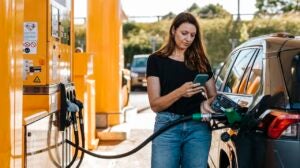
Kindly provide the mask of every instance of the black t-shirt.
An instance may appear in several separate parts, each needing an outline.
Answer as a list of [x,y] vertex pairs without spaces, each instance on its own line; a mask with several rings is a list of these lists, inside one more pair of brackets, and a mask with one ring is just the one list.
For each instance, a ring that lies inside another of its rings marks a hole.
[[[168,57],[163,57],[152,55],[148,58],[147,67],[147,77],[152,76],[159,77],[160,83],[161,91],[160,95],[162,96],[166,95],[174,90],[178,88],[186,82],[193,81],[195,77],[199,72],[196,70],[191,70],[187,68],[184,62],[174,60]],[[162,111],[166,111],[174,113],[179,114],[189,115],[200,111],[200,104],[205,98],[199,93],[189,98],[182,97],[171,105],[171,106]],[[204,72],[209,75],[209,80],[213,75],[210,66],[207,66],[208,72]]]

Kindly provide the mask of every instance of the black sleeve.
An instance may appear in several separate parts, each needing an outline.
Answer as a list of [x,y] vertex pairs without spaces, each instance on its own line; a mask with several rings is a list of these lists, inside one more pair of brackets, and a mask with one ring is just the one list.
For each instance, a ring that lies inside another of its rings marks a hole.
[[210,65],[208,63],[207,68],[207,73],[209,77],[208,80],[212,78],[214,75],[212,71],[212,69]]
[[155,76],[158,77],[159,75],[159,68],[158,64],[159,64],[158,56],[153,55],[149,56],[149,57],[147,61],[147,68],[146,72],[147,77],[151,76]]

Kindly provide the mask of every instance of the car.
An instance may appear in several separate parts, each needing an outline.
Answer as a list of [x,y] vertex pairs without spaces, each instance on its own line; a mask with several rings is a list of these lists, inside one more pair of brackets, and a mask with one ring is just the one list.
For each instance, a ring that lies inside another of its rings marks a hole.
[[122,102],[121,107],[124,108],[127,106],[128,106],[129,102],[131,87],[131,82],[130,71],[131,70],[124,68],[121,70],[122,74],[122,84],[121,88]]
[[131,89],[133,90],[136,88],[145,88],[147,87],[146,74],[147,61],[149,56],[149,54],[137,54],[139,55],[134,55],[133,58],[130,69],[131,73]]
[[[269,168],[276,168],[280,167],[293,168],[300,168],[300,80],[300,36],[295,36],[288,33],[275,33],[252,38],[250,39],[233,50],[216,76],[216,87],[219,94],[223,94],[245,109],[244,116],[238,128],[224,128],[224,123],[215,121],[218,129],[212,131],[212,140],[208,162],[209,167],[214,168],[232,167]],[[229,138],[221,138],[222,135],[229,135]]]

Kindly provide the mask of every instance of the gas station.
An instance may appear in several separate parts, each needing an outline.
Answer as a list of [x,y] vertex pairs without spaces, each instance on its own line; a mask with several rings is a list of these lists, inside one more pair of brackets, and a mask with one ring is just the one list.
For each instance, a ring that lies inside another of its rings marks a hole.
[[[0,43],[0,50],[2,61],[0,69],[1,90],[0,103],[1,108],[0,129],[0,159],[1,167],[8,168],[31,167],[79,167],[85,155],[106,159],[114,159],[128,156],[138,151],[160,134],[177,124],[191,120],[200,121],[204,118],[221,120],[226,123],[225,127],[237,128],[245,109],[223,95],[218,95],[212,105],[215,111],[221,109],[220,113],[195,113],[189,116],[185,116],[166,125],[154,133],[139,145],[128,152],[115,155],[102,155],[90,152],[97,147],[100,139],[111,135],[99,132],[95,128],[107,128],[124,122],[130,88],[125,80],[124,71],[124,58],[122,40],[122,21],[126,18],[119,0],[87,0],[86,45],[86,52],[78,53],[75,49],[74,20],[74,0],[0,0],[0,23],[2,27]],[[224,137],[228,139],[232,136],[225,132]]]

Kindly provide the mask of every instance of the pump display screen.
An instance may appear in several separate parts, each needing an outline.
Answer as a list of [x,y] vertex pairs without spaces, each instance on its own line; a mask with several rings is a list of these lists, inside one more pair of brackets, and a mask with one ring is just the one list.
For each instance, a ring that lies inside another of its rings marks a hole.
[[61,27],[60,33],[61,33],[60,35],[61,39],[61,43],[70,45],[70,32],[71,16],[71,1],[69,0],[67,0],[66,5],[66,7],[61,11],[61,15],[60,19]]
[[70,45],[70,39],[71,19],[71,0],[52,0],[51,16],[52,30],[52,37],[58,38],[62,44],[65,44]]
[[52,10],[51,20],[52,32],[52,36],[58,38],[59,36],[59,9],[53,6],[52,7],[51,11]]

